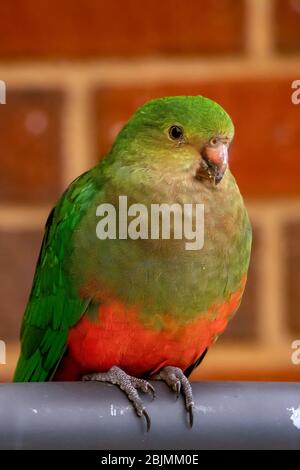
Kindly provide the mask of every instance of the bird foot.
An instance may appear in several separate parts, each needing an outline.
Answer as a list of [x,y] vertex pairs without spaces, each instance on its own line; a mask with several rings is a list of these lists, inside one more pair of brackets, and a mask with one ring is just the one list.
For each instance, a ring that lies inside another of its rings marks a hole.
[[153,400],[155,397],[155,391],[153,387],[150,383],[145,380],[130,376],[117,366],[113,366],[108,372],[102,373],[95,373],[86,375],[82,377],[82,381],[90,381],[105,382],[117,385],[122,391],[124,391],[128,398],[133,404],[135,410],[138,416],[140,417],[144,416],[146,420],[147,426],[147,431],[149,431],[151,426],[151,422],[150,417],[146,410],[140,397],[138,391],[139,390],[143,392],[152,394]]
[[167,366],[162,368],[159,373],[151,377],[154,380],[160,380],[165,382],[176,394],[178,398],[181,391],[184,398],[186,411],[187,411],[189,415],[189,419],[190,427],[194,426],[193,425],[193,412],[194,404],[191,384],[180,368],[171,366]]

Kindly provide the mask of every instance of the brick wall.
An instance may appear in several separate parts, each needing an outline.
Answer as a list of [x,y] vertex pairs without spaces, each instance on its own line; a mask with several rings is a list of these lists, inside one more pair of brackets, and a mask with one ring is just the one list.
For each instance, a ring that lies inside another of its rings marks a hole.
[[7,342],[7,365],[0,365],[0,380],[10,380],[18,352],[18,331],[29,291],[47,214],[59,195],[70,181],[104,155],[119,129],[137,106],[152,97],[177,94],[204,94],[218,101],[229,111],[236,125],[236,135],[231,154],[231,166],[246,200],[254,227],[254,245],[248,285],[239,313],[198,370],[194,377],[220,379],[297,379],[300,370],[290,362],[292,340],[300,339],[300,250],[298,241],[300,236],[299,136],[300,132],[300,107],[291,103],[291,81],[300,78],[300,0],[190,0],[183,5],[182,1],[138,0],[58,2],[54,0],[45,7],[35,0],[20,1],[1,6],[0,25],[0,79],[7,83],[6,105],[0,105],[0,299],[0,338]]

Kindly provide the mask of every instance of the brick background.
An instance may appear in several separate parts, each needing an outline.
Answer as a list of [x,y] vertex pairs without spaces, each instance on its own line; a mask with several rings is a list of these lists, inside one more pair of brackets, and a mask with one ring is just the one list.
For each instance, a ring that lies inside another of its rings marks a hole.
[[61,190],[62,142],[61,113],[63,106],[63,96],[60,92],[47,90],[43,91],[34,89],[13,90],[9,89],[7,95],[7,104],[0,106],[0,124],[1,158],[0,187],[0,202],[31,203],[40,202],[38,203],[53,201],[58,195]]
[[17,231],[0,230],[0,257],[1,261],[0,278],[1,316],[0,329],[0,338],[7,342],[15,340],[19,337],[19,331],[22,317],[30,291],[36,262],[38,257],[42,236],[42,232],[32,231]]
[[240,0],[189,0],[183,4],[181,0],[121,0],[108,2],[101,0],[79,0],[75,2],[54,0],[45,3],[34,0],[18,0],[14,2],[5,2],[1,5],[0,26],[0,57],[6,58],[27,57],[58,58],[71,57],[75,58],[100,56],[109,57],[175,54],[194,54],[239,53],[243,50],[244,2]]
[[286,276],[285,277],[285,298],[287,306],[287,322],[290,331],[300,339],[300,290],[299,286],[300,276],[300,217],[299,220],[290,221],[283,228],[283,237],[286,242],[284,251],[285,255]]
[[287,53],[294,53],[300,51],[300,0],[275,0],[274,11],[275,22],[274,26],[275,32],[275,43],[280,52]]

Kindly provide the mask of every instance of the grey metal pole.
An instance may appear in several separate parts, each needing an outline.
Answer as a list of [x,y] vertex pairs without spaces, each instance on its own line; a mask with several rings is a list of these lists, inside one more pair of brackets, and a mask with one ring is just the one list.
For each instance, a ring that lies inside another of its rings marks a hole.
[[186,414],[181,398],[177,401],[165,384],[154,382],[157,393],[156,399],[152,402],[147,396],[143,397],[152,421],[151,431],[147,434],[144,420],[137,417],[124,394],[115,386],[97,383],[52,383],[0,384],[0,449],[7,449],[128,449],[135,450],[139,449],[156,450],[178,449],[183,450],[198,449],[300,449],[300,383],[281,383],[213,382],[193,383],[195,403],[195,416],[193,429],[189,428]]

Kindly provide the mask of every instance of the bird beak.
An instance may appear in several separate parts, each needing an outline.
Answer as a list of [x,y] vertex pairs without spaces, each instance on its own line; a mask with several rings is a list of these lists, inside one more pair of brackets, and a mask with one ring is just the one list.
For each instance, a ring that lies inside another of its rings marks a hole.
[[211,145],[209,144],[203,147],[200,153],[201,155],[201,161],[200,166],[196,173],[196,178],[205,178],[211,180],[216,185],[221,181],[227,168],[228,164],[228,145],[220,142],[216,145]]

